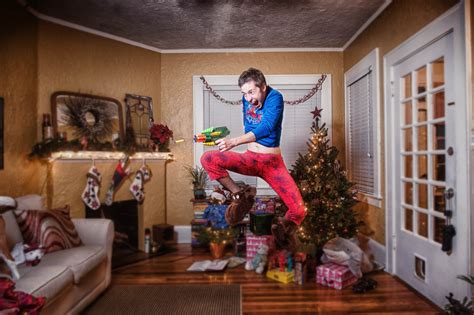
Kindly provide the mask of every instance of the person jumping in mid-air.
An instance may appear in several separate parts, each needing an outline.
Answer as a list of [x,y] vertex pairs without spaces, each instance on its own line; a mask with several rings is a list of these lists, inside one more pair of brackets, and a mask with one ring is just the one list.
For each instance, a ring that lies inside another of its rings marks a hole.
[[[265,180],[280,197],[289,209],[284,218],[279,218],[278,222],[272,225],[272,231],[277,247],[282,248],[295,249],[297,243],[296,230],[306,216],[306,211],[302,197],[298,188],[288,171],[281,156],[280,143],[284,107],[283,98],[281,93],[267,85],[264,74],[259,69],[249,68],[240,75],[238,83],[242,93],[243,115],[245,134],[237,137],[220,139],[215,142],[219,150],[209,151],[203,154],[201,158],[201,163],[211,179],[219,181],[226,188],[231,191],[232,201],[226,211],[226,221],[232,226],[241,222],[252,207],[256,193],[255,187],[246,186],[240,187],[230,178],[228,170],[238,173],[251,176],[258,176]],[[242,144],[248,144],[248,150],[244,153],[237,153],[228,150]]]

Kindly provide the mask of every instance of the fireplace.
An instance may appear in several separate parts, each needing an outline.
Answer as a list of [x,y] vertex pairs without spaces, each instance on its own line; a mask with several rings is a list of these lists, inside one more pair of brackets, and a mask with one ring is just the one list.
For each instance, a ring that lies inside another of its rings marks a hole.
[[110,219],[114,222],[115,230],[115,234],[113,246],[112,267],[115,268],[140,260],[147,257],[147,254],[139,250],[139,234],[138,211],[138,204],[136,200],[115,201],[111,206],[102,205],[98,210],[93,210],[86,206],[86,218],[105,218]]

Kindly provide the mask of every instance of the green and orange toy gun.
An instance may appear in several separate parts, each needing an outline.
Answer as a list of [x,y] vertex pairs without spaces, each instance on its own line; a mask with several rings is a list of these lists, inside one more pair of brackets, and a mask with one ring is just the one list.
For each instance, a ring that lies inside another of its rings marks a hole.
[[206,146],[214,146],[216,140],[223,138],[230,134],[230,132],[227,127],[223,126],[225,127],[213,127],[206,129],[200,133],[196,135],[194,135],[194,141],[197,142],[201,142]]

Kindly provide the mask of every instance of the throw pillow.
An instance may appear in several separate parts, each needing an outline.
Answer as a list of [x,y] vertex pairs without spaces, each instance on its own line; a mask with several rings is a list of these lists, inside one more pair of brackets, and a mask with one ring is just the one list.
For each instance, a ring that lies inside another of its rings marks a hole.
[[15,198],[16,204],[16,210],[45,210],[43,197],[40,195],[34,194],[30,194],[32,195],[26,195]]
[[69,215],[69,205],[62,208],[47,210],[18,210],[14,211],[16,219],[22,233],[25,244],[36,244],[47,253],[75,247],[82,245],[82,242]]

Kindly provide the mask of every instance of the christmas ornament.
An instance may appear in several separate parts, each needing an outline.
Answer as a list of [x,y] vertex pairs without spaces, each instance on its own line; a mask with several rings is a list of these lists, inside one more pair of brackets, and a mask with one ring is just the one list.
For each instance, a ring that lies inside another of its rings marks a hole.
[[318,207],[320,204],[321,203],[319,199],[313,199],[311,202],[311,206],[314,207]]

